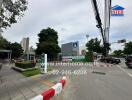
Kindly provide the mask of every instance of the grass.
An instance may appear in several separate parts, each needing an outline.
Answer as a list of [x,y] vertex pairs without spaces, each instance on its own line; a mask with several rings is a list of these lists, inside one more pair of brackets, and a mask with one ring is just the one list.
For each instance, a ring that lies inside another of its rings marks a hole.
[[[23,75],[27,77],[33,76],[41,73],[40,68],[37,68],[33,69],[22,72]],[[48,71],[52,71],[54,69],[52,67],[48,67]]]
[[28,70],[21,73],[25,76],[28,77],[35,75],[40,74],[40,69],[38,68],[36,69]]

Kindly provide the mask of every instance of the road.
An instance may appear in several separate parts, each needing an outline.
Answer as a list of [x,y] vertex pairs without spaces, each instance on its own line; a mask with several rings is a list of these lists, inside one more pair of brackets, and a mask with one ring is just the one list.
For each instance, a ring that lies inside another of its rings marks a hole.
[[[106,66],[105,64],[99,63],[95,65],[94,67],[92,63],[87,66],[60,66],[54,67],[54,70],[58,70],[60,72],[58,73],[54,73],[47,75],[41,75],[30,77],[31,78],[26,78],[17,72],[13,70],[7,65],[6,64],[4,68],[1,69],[3,70],[1,74],[0,73],[1,79],[0,90],[0,100],[28,100],[33,97],[41,93],[52,86],[59,81],[62,76],[66,75],[67,77],[67,82],[65,87],[63,91],[60,95],[54,97],[52,100],[132,100],[132,69],[128,69],[125,65],[124,61],[122,59],[122,63],[119,65],[112,65]],[[76,70],[82,70],[87,72],[84,74],[70,73],[69,75],[68,71],[73,72]]]
[[[79,69],[87,70],[87,74],[83,75],[67,75],[68,78],[68,82],[66,88],[65,87],[64,93],[62,93],[60,97],[57,97],[61,100],[132,100],[132,79],[131,74],[132,76],[132,70],[127,68],[124,63],[119,64],[121,65],[115,65],[107,67],[108,66],[103,66],[98,64],[97,66],[91,67],[83,67]],[[94,74],[93,72],[94,70]]]

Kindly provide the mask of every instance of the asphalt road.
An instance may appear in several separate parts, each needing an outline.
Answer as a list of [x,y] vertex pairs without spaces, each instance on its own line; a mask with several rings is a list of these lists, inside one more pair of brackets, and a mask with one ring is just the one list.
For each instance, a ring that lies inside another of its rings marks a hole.
[[[108,66],[103,66],[99,64],[96,65],[98,66],[90,67],[82,67],[79,69],[87,70],[87,74],[83,75],[77,75],[71,74],[73,75],[67,75],[68,79],[68,82],[66,87],[64,91],[61,95],[60,97],[57,97],[53,100],[132,100],[132,69],[128,69],[123,62],[119,65],[115,65],[107,67]],[[69,67],[68,69],[70,69]],[[71,69],[73,69],[72,67]],[[94,74],[93,72],[94,70]]]

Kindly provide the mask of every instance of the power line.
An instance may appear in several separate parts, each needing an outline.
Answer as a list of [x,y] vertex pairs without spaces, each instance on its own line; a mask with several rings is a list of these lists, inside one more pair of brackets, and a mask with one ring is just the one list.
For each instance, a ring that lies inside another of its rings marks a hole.
[[102,23],[100,18],[99,9],[98,11],[97,1],[96,0],[92,0],[92,4],[94,9],[95,16],[97,23],[96,27],[101,29],[100,30],[102,37],[104,43],[104,36],[103,32]]
[[[111,9],[111,0],[104,0],[104,16],[103,20],[104,18],[103,29],[102,26],[102,19],[101,21],[99,10],[101,7],[99,0],[97,5],[97,1],[96,0],[92,0],[92,2],[95,14],[95,17],[98,25],[95,25],[99,28],[100,28],[101,33],[103,40],[103,42],[105,50],[106,56],[108,54],[108,50],[109,40],[109,35],[110,23]],[[99,6],[99,9],[98,8]]]

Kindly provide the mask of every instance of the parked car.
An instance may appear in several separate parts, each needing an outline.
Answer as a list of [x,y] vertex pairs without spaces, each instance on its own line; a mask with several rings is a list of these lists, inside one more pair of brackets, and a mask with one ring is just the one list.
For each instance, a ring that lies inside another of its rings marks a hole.
[[121,62],[120,59],[116,58],[108,57],[107,58],[103,58],[98,61],[100,61],[105,63],[118,64]]
[[113,58],[113,63],[117,64],[121,63],[121,60],[118,58]]
[[128,56],[127,58],[126,56],[126,62],[125,62],[128,67],[128,68],[132,68],[132,56]]

